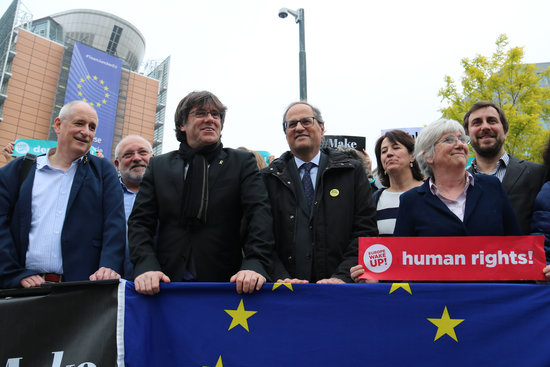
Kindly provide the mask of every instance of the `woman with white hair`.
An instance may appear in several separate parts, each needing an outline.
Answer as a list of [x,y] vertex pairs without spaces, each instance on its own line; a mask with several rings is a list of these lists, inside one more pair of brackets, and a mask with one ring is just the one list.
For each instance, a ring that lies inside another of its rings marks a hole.
[[440,119],[427,126],[420,132],[415,145],[415,156],[424,176],[428,178],[423,185],[412,189],[401,195],[399,212],[394,232],[394,236],[485,236],[522,235],[522,231],[502,185],[496,177],[485,175],[473,175],[465,170],[468,159],[468,149],[469,139],[460,123],[453,120]]

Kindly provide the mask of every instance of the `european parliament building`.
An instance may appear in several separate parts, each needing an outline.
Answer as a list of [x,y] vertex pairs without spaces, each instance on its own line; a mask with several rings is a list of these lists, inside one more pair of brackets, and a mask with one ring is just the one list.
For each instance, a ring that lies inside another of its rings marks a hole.
[[23,10],[20,0],[14,0],[0,20],[0,149],[9,142],[20,139],[57,140],[52,125],[62,106],[69,101],[82,100],[93,106],[98,114],[99,124],[93,146],[109,159],[114,160],[114,148],[121,138],[129,134],[141,135],[152,143],[154,154],[161,154],[170,57],[162,61],[150,61],[140,70],[145,52],[145,39],[138,29],[126,20],[102,11],[82,9],[69,10],[36,20]]

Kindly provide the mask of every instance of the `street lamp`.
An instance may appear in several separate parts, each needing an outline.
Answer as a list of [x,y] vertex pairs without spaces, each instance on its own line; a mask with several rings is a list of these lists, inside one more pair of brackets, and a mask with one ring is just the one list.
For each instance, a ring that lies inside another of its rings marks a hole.
[[300,88],[300,101],[307,101],[307,88],[306,65],[305,40],[304,12],[304,8],[300,8],[296,11],[285,8],[281,8],[278,13],[279,17],[284,19],[290,14],[295,17],[295,22],[299,24],[299,66]]

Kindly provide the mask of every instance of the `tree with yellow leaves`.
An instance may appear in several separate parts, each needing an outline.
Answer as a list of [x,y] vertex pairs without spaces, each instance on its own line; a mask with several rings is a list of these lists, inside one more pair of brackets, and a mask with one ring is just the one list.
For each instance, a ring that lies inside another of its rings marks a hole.
[[522,63],[524,52],[522,47],[508,48],[508,39],[506,35],[500,35],[496,42],[496,50],[490,58],[477,54],[473,59],[463,58],[461,63],[464,68],[464,75],[461,80],[462,91],[460,91],[451,77],[445,75],[445,87],[440,90],[439,94],[447,106],[441,109],[444,117],[462,121],[465,114],[475,102],[485,100],[492,101],[503,109],[509,122],[509,130],[505,144],[505,148],[508,153],[519,158],[542,163],[542,152],[550,135],[548,128],[550,121],[550,68],[543,70],[532,64],[526,64]]

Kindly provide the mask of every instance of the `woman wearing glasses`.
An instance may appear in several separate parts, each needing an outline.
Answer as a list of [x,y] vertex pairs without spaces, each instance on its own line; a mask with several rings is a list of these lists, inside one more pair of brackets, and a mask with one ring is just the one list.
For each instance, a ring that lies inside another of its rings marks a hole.
[[497,178],[489,175],[472,175],[464,170],[468,160],[468,139],[461,124],[453,120],[441,119],[424,128],[418,136],[415,147],[415,156],[426,179],[424,184],[401,195],[399,212],[394,232],[395,236],[483,236],[522,235],[522,231],[501,183]]
[[[472,175],[465,170],[468,159],[468,147],[469,139],[460,123],[453,120],[441,119],[424,128],[418,136],[415,146],[415,156],[423,175],[427,178],[423,184],[404,193],[400,197],[399,210],[393,236],[487,236],[522,235],[522,231],[502,185],[498,178],[488,175]],[[364,273],[363,267],[359,265],[350,269],[350,275],[354,281],[363,282],[358,276]]]

